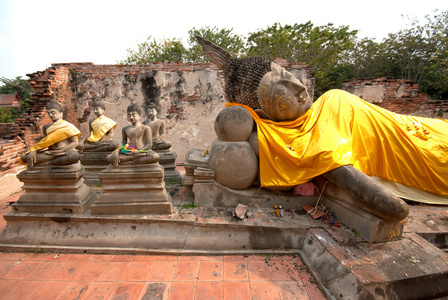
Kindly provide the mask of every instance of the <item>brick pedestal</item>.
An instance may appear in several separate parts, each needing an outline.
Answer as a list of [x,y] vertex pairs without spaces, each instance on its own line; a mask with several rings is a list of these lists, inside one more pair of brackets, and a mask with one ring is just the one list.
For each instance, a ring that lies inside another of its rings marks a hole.
[[104,192],[91,207],[91,213],[104,215],[123,214],[172,214],[172,205],[171,198],[165,188],[163,167],[158,163],[144,165],[121,164],[116,168],[111,165],[105,170],[98,173],[98,177],[104,185],[103,190]]
[[100,184],[101,182],[98,177],[98,173],[103,170],[107,169],[109,164],[106,160],[107,155],[111,154],[111,152],[91,152],[85,151],[80,154],[80,160],[85,169],[84,178],[86,184],[93,185]]
[[155,150],[160,156],[159,160],[159,164],[164,168],[164,181],[167,182],[180,182],[181,180],[181,176],[179,172],[176,168],[175,161],[177,157],[177,156],[176,152],[173,152],[170,147],[170,149],[164,150]]
[[13,206],[14,211],[27,212],[52,213],[84,213],[93,202],[95,198],[93,190],[86,185],[83,178],[84,170],[83,166],[79,163],[61,166],[38,166],[23,171],[17,175],[18,179],[24,183],[23,189],[26,191]]

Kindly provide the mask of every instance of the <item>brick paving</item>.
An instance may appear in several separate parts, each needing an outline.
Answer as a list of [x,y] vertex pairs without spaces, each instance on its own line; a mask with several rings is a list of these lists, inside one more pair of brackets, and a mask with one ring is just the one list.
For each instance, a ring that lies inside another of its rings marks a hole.
[[[154,299],[270,299],[326,299],[299,256],[262,256],[258,255],[236,256],[187,256],[80,254],[2,252],[0,256],[0,299],[7,300],[18,299],[22,300],[29,299]],[[10,210],[8,203],[16,201],[20,194],[16,194],[3,200],[0,204],[1,215],[7,214]],[[0,233],[5,228],[6,223],[2,216],[0,222]]]

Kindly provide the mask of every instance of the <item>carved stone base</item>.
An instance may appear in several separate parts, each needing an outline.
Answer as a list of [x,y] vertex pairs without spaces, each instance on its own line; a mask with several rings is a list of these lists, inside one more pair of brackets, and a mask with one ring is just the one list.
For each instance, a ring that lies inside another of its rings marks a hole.
[[91,152],[85,151],[80,154],[80,160],[85,170],[84,177],[85,183],[91,185],[100,184],[101,182],[98,177],[98,173],[103,170],[107,169],[109,164],[106,160],[107,155],[111,152]]
[[61,166],[37,166],[23,171],[17,175],[18,179],[24,183],[23,189],[26,191],[13,206],[14,211],[27,212],[52,213],[84,213],[95,200],[95,196],[93,190],[86,185],[83,178],[84,170],[83,166],[79,163]]
[[388,221],[381,218],[361,209],[351,206],[344,202],[336,199],[325,196],[322,200],[322,204],[326,205],[330,211],[332,211],[337,220],[339,220],[347,226],[351,228],[367,241],[372,243],[381,242],[386,242],[398,240],[402,237],[404,228],[404,221],[394,222]]
[[[321,203],[327,206],[329,210],[333,213],[337,220],[341,221],[345,225],[353,229],[354,231],[359,233],[361,237],[370,242],[386,242],[400,239],[402,237],[404,228],[405,221],[388,221],[376,215],[360,205],[354,198],[330,182],[328,182],[324,191]],[[325,181],[325,177],[321,176],[313,180],[316,185],[321,189],[324,187]]]
[[224,186],[217,182],[212,181],[210,182],[203,182],[195,183],[192,189],[194,193],[194,204],[203,207],[210,207],[233,208],[240,204],[246,205],[252,208],[273,208],[274,205],[282,205],[284,209],[288,209],[297,210],[307,204],[314,205],[317,200],[317,196],[312,196],[308,197],[277,194],[265,189],[260,189],[257,187],[253,187],[243,190],[234,190]]
[[103,190],[104,192],[91,207],[91,213],[104,215],[123,214],[172,214],[172,204],[171,197],[167,192],[165,188],[163,167],[158,163],[143,165],[121,164],[116,168],[111,165],[105,170],[98,173],[98,177],[104,185]]
[[201,167],[208,168],[208,163],[209,155],[205,154],[205,150],[203,150],[192,148],[188,153],[184,165],[185,169],[185,173],[182,179],[183,185],[188,186],[192,186],[195,182],[195,176],[194,171],[195,173],[196,168]]
[[177,169],[176,168],[175,161],[177,157],[177,156],[176,152],[173,152],[170,147],[170,149],[164,150],[155,150],[160,156],[159,160],[159,164],[164,168],[164,180],[165,182],[172,181],[176,181],[180,182],[181,180],[181,175]]

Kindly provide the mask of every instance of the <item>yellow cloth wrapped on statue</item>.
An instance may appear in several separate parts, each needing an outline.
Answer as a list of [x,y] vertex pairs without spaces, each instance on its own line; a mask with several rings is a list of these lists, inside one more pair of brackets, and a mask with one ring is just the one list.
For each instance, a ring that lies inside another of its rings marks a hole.
[[94,120],[91,124],[92,130],[90,135],[87,139],[88,142],[98,142],[112,127],[114,130],[117,125],[117,123],[111,119],[103,115]]
[[31,149],[27,153],[31,151],[35,151],[43,149],[55,144],[68,138],[75,136],[75,135],[79,137],[81,133],[74,125],[66,121],[61,119],[60,121],[54,123],[47,128],[45,137],[37,143],[33,145]]
[[[250,107],[240,105],[249,110],[257,124],[259,149],[261,186],[266,187],[287,187],[305,183],[317,176],[344,165],[352,165],[367,175],[379,177],[408,186],[441,195],[448,195],[448,120],[415,117],[397,114],[369,103],[350,93],[340,90],[330,90],[320,97],[306,114],[296,120],[277,122],[260,118]],[[227,106],[240,104],[226,103]],[[447,197],[444,203],[448,204]]]
[[[46,130],[46,136],[41,140],[37,143],[32,146],[25,154],[27,154],[32,151],[36,151],[44,149],[60,142],[71,137],[76,136],[80,137],[81,133],[73,124],[66,121],[61,119],[61,120],[54,123],[49,126]],[[22,164],[26,164],[20,157],[19,162]]]

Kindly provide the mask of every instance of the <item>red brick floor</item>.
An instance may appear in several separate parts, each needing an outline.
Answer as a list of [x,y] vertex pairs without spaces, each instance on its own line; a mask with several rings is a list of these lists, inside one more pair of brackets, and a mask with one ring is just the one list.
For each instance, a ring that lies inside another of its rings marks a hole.
[[23,253],[15,252],[11,253],[0,253],[0,299],[46,299],[208,299],[326,299],[311,278],[299,257],[285,256],[186,256],[126,255]]
[[[283,299],[326,299],[326,298],[308,272],[299,257],[283,256],[178,256],[152,255],[121,255],[75,254],[0,252],[0,300],[53,299],[125,299],[129,300],[140,299],[180,300],[185,299],[211,300],[216,299]],[[15,202],[20,194],[16,194],[2,201],[0,208],[0,234],[7,224],[2,216],[10,211],[8,201]]]

